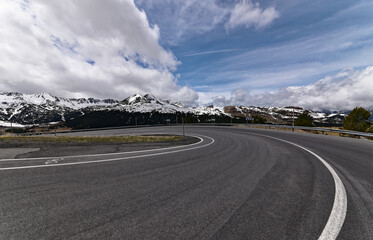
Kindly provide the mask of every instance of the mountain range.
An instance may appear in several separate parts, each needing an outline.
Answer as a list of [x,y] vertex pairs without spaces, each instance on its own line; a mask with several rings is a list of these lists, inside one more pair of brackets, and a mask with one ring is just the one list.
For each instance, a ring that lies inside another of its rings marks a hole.
[[[32,94],[26,94],[11,92],[0,92],[0,125],[7,126],[11,123],[15,126],[42,124],[56,122],[77,122],[81,119],[86,119],[88,115],[92,118],[105,114],[110,119],[110,114],[122,118],[139,118],[143,119],[143,123],[147,123],[146,118],[157,115],[157,119],[153,119],[152,123],[160,123],[166,119],[176,119],[176,116],[182,114],[189,116],[190,121],[197,122],[211,122],[211,119],[219,119],[219,121],[230,121],[230,118],[242,121],[249,117],[259,116],[265,122],[275,124],[290,124],[293,118],[306,111],[304,108],[291,106],[285,107],[265,107],[243,106],[232,106],[218,107],[214,106],[194,107],[188,107],[179,102],[159,99],[152,95],[148,94],[144,95],[136,94],[128,97],[121,101],[113,99],[77,98],[65,98],[54,96],[48,93]],[[346,113],[330,112],[317,112],[308,110],[313,118],[316,125],[341,125]],[[134,121],[127,121],[126,124],[130,124]]]

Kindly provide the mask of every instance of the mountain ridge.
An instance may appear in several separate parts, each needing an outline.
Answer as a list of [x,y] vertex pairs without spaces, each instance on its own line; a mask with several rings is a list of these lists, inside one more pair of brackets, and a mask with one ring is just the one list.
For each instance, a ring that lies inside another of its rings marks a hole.
[[0,125],[6,125],[10,122],[27,125],[39,124],[64,121],[81,117],[91,112],[101,112],[114,111],[132,113],[140,113],[179,114],[181,113],[194,115],[198,117],[204,115],[205,121],[215,116],[219,116],[233,118],[245,118],[255,116],[259,116],[269,123],[278,124],[288,124],[293,117],[293,112],[295,117],[308,110],[316,123],[323,123],[336,125],[341,124],[346,114],[333,112],[318,112],[295,106],[277,107],[234,106],[217,107],[212,105],[204,107],[188,107],[179,102],[159,99],[150,94],[141,95],[137,94],[132,95],[121,101],[113,99],[79,98],[66,98],[54,96],[48,93],[26,94],[14,92],[0,92]]

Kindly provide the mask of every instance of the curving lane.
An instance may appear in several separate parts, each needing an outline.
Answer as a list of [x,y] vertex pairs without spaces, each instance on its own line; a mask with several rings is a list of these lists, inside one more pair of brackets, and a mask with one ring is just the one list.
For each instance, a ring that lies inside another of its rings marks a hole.
[[[0,239],[318,239],[323,231],[333,208],[335,193],[334,179],[328,169],[311,153],[277,138],[303,146],[325,159],[341,178],[347,193],[347,215],[337,239],[373,239],[373,145],[369,141],[308,134],[241,128],[219,127],[201,127],[187,126],[187,134],[201,135],[205,142],[190,146],[184,146],[179,149],[154,150],[150,152],[122,153],[115,157],[119,161],[104,161],[81,164],[15,169],[10,168],[41,165],[38,160],[0,161],[0,170]],[[153,128],[115,130],[83,133],[93,135],[172,133],[181,133],[180,127],[159,127]],[[72,158],[70,162],[107,160],[114,159],[111,155]]]

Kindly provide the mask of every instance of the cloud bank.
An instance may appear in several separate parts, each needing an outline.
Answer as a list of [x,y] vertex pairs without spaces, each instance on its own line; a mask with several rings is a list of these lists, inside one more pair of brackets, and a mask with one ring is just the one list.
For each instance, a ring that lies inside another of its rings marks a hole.
[[230,99],[226,100],[220,96],[214,99],[217,105],[243,105],[266,106],[299,106],[315,110],[350,110],[356,107],[362,107],[373,110],[373,65],[361,70],[355,70],[351,68],[346,69],[333,76],[328,76],[311,84],[304,86],[293,86],[282,88],[279,91],[253,95],[244,89],[237,89],[232,91]]
[[49,92],[60,96],[71,97],[109,97],[121,99],[133,93],[150,93],[162,98],[169,98],[189,103],[194,102],[198,97],[196,92],[187,87],[179,86],[173,72],[179,63],[171,51],[166,50],[159,44],[160,38],[160,31],[157,25],[150,25],[145,12],[137,8],[133,0],[117,0],[103,1],[99,0],[59,1],[42,0],[38,1],[0,0],[1,4],[0,13],[0,20],[2,24],[0,28],[0,91],[18,91],[26,93],[39,92]]

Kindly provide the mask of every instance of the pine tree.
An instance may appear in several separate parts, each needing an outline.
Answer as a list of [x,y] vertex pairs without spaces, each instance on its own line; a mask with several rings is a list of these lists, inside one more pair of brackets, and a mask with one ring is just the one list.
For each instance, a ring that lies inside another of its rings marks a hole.
[[308,111],[304,111],[303,113],[299,115],[295,123],[296,126],[303,126],[312,127],[313,125],[313,120]]
[[351,112],[345,119],[344,122],[344,128],[348,130],[359,131],[364,132],[368,129],[370,125],[368,121],[366,120],[368,120],[370,116],[370,112],[367,110],[361,107],[355,107]]

